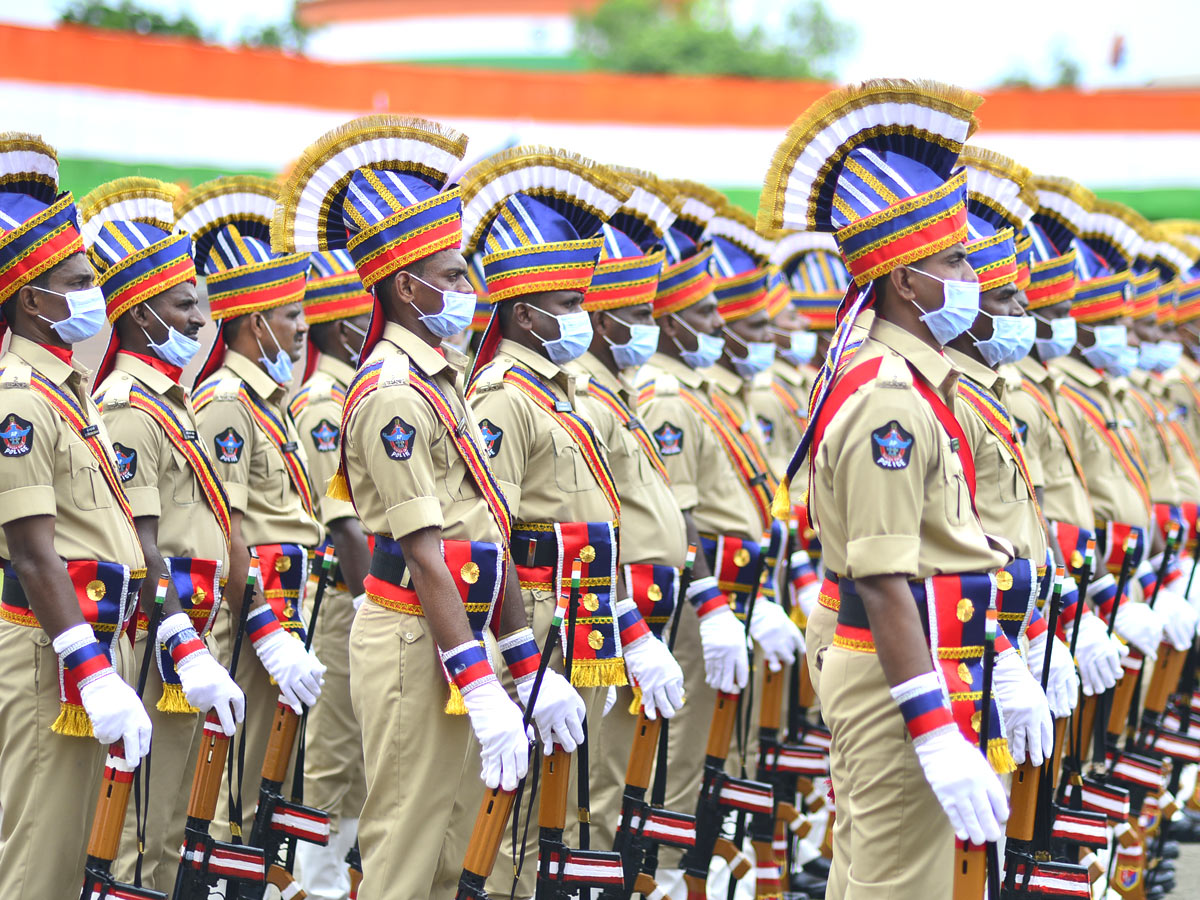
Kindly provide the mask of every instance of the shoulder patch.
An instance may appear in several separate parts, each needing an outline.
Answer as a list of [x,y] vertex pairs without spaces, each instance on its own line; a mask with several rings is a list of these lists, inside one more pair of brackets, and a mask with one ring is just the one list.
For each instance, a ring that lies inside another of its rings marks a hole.
[[0,441],[2,445],[0,452],[3,456],[12,458],[24,456],[31,452],[34,442],[34,430],[32,424],[15,413],[9,413],[0,420]]
[[0,388],[29,388],[32,375],[32,369],[28,364],[18,361],[14,361],[5,366],[0,372]]
[[513,364],[511,360],[502,359],[492,361],[481,370],[472,387],[472,393],[486,393],[502,389],[504,385],[504,378],[505,374]]
[[667,421],[652,433],[661,455],[665,457],[678,455],[683,451],[684,431],[677,426]]
[[230,464],[235,464],[240,461],[244,447],[244,438],[232,427],[228,427],[214,437],[215,451],[219,462]]
[[895,419],[871,432],[872,453],[875,464],[884,469],[902,469],[907,467],[910,461],[913,442],[913,436],[902,427]]
[[340,435],[340,428],[328,419],[322,419],[310,432],[316,452],[335,452],[338,448],[338,439]]
[[409,381],[410,365],[408,355],[401,353],[388,356],[384,359],[376,389],[380,389],[393,386],[407,385]]
[[1019,440],[1023,443],[1027,441],[1028,423],[1017,416],[1013,417],[1016,427],[1016,433]]
[[135,477],[137,470],[137,454],[136,450],[116,442],[112,445],[115,452],[117,470],[120,481],[124,483]]
[[332,399],[333,385],[332,379],[324,373],[316,373],[309,383],[309,393],[308,395],[309,403],[323,402]]
[[912,373],[906,361],[895,352],[883,355],[875,380],[875,385],[880,388],[889,389],[907,389],[913,387]]
[[405,461],[411,458],[414,444],[415,428],[398,416],[394,416],[390,422],[379,431],[385,452],[390,459],[397,461]]
[[484,442],[484,452],[488,458],[494,458],[500,450],[503,437],[503,430],[486,418],[481,420],[479,424],[480,432]]
[[214,400],[237,400],[239,396],[242,385],[241,379],[234,377],[227,377],[220,379],[215,388]]
[[659,373],[653,380],[655,394],[659,396],[665,396],[678,395],[680,390],[680,384],[678,380],[675,376],[668,373]]
[[129,394],[134,381],[125,372],[116,372],[107,381],[104,387],[102,395],[98,399],[102,401],[99,406],[104,410],[125,408],[129,406]]
[[774,436],[775,423],[763,416],[757,415],[757,422],[764,441],[767,445],[771,443]]

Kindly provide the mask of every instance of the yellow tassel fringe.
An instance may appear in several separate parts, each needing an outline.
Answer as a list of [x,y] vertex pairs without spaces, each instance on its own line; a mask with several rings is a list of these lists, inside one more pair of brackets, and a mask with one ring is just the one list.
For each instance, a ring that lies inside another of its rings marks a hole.
[[61,702],[59,715],[51,726],[52,731],[66,736],[88,738],[95,737],[90,719],[82,706]]
[[351,498],[346,479],[340,467],[329,480],[326,491],[326,496],[332,499],[346,502],[350,502]]
[[792,606],[789,612],[789,618],[795,625],[803,631],[807,629],[807,618],[801,609],[798,604]]
[[987,757],[994,771],[998,774],[1007,774],[1013,772],[1017,767],[1010,751],[1007,739],[1002,738],[988,740],[988,746]]
[[162,687],[162,693],[156,707],[160,712],[186,714],[196,714],[201,712],[187,701],[180,684],[164,683]]
[[624,663],[622,659],[612,660],[577,660],[572,663],[571,684],[577,687],[594,687],[623,686],[628,684]]
[[458,687],[454,684],[449,684],[449,696],[444,708],[445,713],[451,715],[466,715],[468,711],[464,700]]
[[640,686],[632,685],[633,698],[631,703],[628,708],[629,714],[635,716],[639,713],[642,702],[642,692]]
[[788,521],[791,513],[790,491],[791,477],[786,475],[777,487],[770,511],[774,517],[782,521]]

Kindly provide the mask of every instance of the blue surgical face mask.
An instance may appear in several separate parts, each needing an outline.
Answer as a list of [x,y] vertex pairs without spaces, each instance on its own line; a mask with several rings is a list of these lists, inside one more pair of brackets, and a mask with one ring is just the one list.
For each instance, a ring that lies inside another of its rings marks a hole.
[[1076,320],[1068,316],[1050,320],[1051,337],[1047,339],[1037,338],[1035,344],[1043,362],[1066,355],[1071,351],[1077,340],[1077,331]]
[[152,308],[147,305],[146,309],[167,329],[167,336],[163,342],[155,343],[146,330],[142,329],[149,343],[150,348],[163,360],[169,364],[182,368],[187,365],[200,349],[201,345],[199,340],[186,336],[172,326],[168,326]]
[[1137,365],[1138,361],[1138,350],[1130,346],[1125,346],[1118,354],[1117,360],[1107,369],[1109,374],[1120,377],[1129,375]]
[[688,325],[683,319],[676,315],[674,319],[697,338],[697,348],[693,350],[687,350],[682,347],[677,338],[673,338],[684,362],[693,369],[705,369],[715,365],[720,358],[723,351],[725,342],[723,338],[697,332]]
[[657,350],[660,333],[660,326],[654,325],[628,323],[611,313],[605,313],[612,318],[628,327],[630,335],[628,342],[618,344],[605,337],[611,348],[618,369],[634,368],[645,365]]
[[1162,367],[1161,371],[1166,371],[1176,366],[1179,362],[1182,356],[1183,349],[1181,343],[1177,341],[1161,341],[1159,344],[1159,351],[1162,357],[1161,363]]
[[286,385],[291,382],[293,374],[293,363],[291,358],[282,348],[268,324],[267,330],[277,348],[277,354],[273,360],[269,360],[260,340],[258,342],[261,355],[259,361],[269,376],[279,385]]
[[1089,364],[1098,369],[1111,370],[1117,363],[1122,352],[1127,346],[1127,331],[1125,325],[1108,325],[1094,327],[1094,341],[1092,345],[1081,349],[1082,354]]
[[55,322],[39,314],[39,318],[50,323],[51,327],[64,342],[72,344],[84,341],[98,334],[105,321],[105,304],[102,288],[96,287],[63,293],[31,285],[37,290],[58,295],[66,299],[68,307],[68,318]]
[[738,374],[747,379],[767,370],[774,361],[776,345],[772,342],[747,342],[731,331],[727,331],[727,336],[746,349],[746,355],[742,357],[731,356],[734,367]]
[[992,368],[1018,361],[1027,355],[1033,344],[1036,331],[1036,321],[1030,316],[993,316],[981,310],[981,315],[987,316],[993,321],[993,336],[986,341],[974,340],[974,344],[983,357],[985,364]]
[[1152,372],[1164,371],[1165,367],[1161,365],[1163,358],[1159,342],[1142,342],[1137,349],[1138,354],[1137,367],[1145,371]]
[[440,294],[443,302],[441,311],[437,313],[420,313],[419,318],[433,334],[440,338],[449,338],[463,331],[471,323],[476,305],[476,293],[441,290],[409,272],[411,277]]
[[945,280],[919,269],[910,266],[910,271],[917,272],[942,284],[944,300],[943,305],[938,309],[922,313],[920,318],[926,324],[938,345],[944,346],[966,331],[973,323],[979,312],[980,292],[978,282],[971,282],[952,280]]
[[813,332],[802,330],[791,331],[789,338],[789,348],[779,351],[786,361],[794,365],[799,366],[809,364],[815,355],[817,344],[817,334]]
[[543,315],[556,320],[559,331],[559,338],[548,340],[533,332],[541,340],[551,361],[558,365],[562,365],[579,357],[589,348],[593,337],[593,331],[590,318],[586,312],[582,311],[556,316],[530,304],[529,308],[537,311]]

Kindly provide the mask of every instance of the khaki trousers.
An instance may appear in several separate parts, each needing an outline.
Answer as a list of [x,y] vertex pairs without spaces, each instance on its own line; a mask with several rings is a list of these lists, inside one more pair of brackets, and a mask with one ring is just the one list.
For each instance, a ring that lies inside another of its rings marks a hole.
[[[106,757],[106,749],[93,738],[62,736],[49,730],[59,713],[58,661],[49,637],[40,629],[0,621],[0,897],[63,900],[79,897],[82,886],[87,844]],[[132,651],[128,639],[120,635],[114,643],[113,666],[127,681],[134,683]]]
[[479,748],[466,715],[448,715],[443,710],[449,692],[436,645],[422,617],[390,611],[368,600],[356,614],[349,636],[350,688],[354,714],[362,725],[366,794],[359,824],[359,842],[365,876],[358,894],[360,900],[427,900],[432,897],[454,897],[473,823],[485,790],[480,778]]
[[[902,717],[891,696],[877,656],[832,646],[823,655],[821,678],[822,705],[834,739],[831,753],[839,826],[835,831],[835,863],[849,861],[843,880],[837,883],[840,893],[827,892],[828,900],[919,900],[952,896],[953,832],[924,776]],[[843,809],[850,812],[850,828],[841,828]]]
[[616,701],[608,715],[589,723],[590,759],[590,836],[592,849],[611,850],[621,809],[629,756],[639,717],[628,712],[634,696],[630,686],[616,687]]
[[[835,817],[833,827],[833,857],[826,895],[831,898],[844,896],[846,874],[849,867],[849,860],[846,856],[851,824],[851,812],[848,804],[841,803],[840,782],[842,773],[837,767],[841,762],[831,748],[830,756],[831,778],[835,796]],[[837,614],[818,603],[810,616],[806,628],[807,665],[815,692],[825,715],[826,702],[821,693],[821,678],[824,659],[832,642],[837,622]]]

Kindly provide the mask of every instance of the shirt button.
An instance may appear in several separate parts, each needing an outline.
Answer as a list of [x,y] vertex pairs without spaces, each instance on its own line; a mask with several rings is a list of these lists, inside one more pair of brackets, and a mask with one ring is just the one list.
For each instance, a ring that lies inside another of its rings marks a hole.
[[414,640],[414,636],[412,632],[406,632],[405,637],[405,641],[411,642]]

